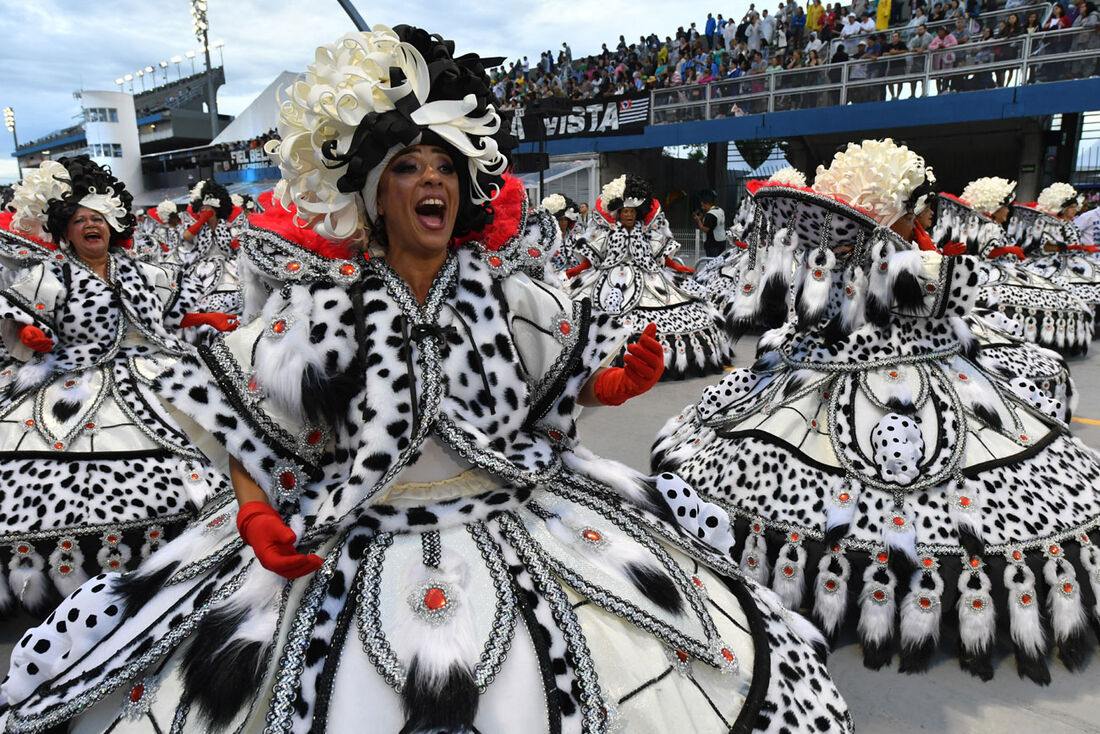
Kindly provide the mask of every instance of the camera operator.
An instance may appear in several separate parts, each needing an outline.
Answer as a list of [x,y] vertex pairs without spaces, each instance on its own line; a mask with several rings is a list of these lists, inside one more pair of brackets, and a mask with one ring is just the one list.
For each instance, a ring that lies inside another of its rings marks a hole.
[[712,189],[702,193],[701,198],[702,202],[701,209],[696,211],[693,215],[698,228],[705,233],[704,249],[707,257],[715,257],[721,254],[726,246],[726,237],[725,212],[715,204],[717,195]]

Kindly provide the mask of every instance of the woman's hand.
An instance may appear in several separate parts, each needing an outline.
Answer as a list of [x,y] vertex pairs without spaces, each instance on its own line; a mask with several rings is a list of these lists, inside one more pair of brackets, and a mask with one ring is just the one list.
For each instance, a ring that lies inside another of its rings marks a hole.
[[32,350],[39,353],[48,353],[53,349],[54,343],[39,327],[32,325],[23,325],[19,331],[19,337],[21,342],[26,346]]
[[583,405],[594,405],[598,404],[616,406],[651,389],[659,381],[664,369],[664,349],[656,339],[656,324],[650,323],[644,330],[638,342],[629,345],[623,360],[624,367],[609,368],[598,373],[594,380],[590,381],[591,389],[586,386],[579,402]]
[[259,563],[265,568],[285,578],[294,579],[316,571],[322,564],[322,559],[314,554],[299,554],[294,546],[297,536],[283,521],[278,512],[267,503],[260,501],[250,501],[240,506],[237,517],[238,531],[243,540],[252,547]]
[[200,212],[195,222],[186,229],[183,236],[185,240],[192,241],[199,233],[204,225],[210,222],[212,228],[216,223],[216,217],[213,209],[204,207]]
[[210,326],[221,332],[227,332],[235,330],[239,325],[238,316],[219,312],[202,312],[198,313],[189,313],[184,315],[180,322],[179,329],[203,325]]

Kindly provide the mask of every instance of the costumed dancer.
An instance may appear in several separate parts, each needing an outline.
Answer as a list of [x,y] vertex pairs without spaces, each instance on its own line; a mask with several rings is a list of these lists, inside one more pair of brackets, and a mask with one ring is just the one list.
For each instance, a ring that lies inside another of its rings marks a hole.
[[578,207],[572,199],[561,194],[553,194],[542,199],[541,207],[545,209],[555,218],[561,233],[561,247],[553,256],[552,262],[555,269],[563,272],[578,265],[588,254],[586,246],[585,228],[577,225],[580,218]]
[[[1095,315],[1100,304],[1100,261],[1096,257],[1097,247],[1082,242],[1081,233],[1074,221],[1081,199],[1077,191],[1068,183],[1055,183],[1044,189],[1035,203],[1017,204],[1014,208],[1010,235],[1029,257],[1022,266],[1065,287],[1086,303]],[[1094,334],[1094,330],[1088,330],[1089,338]]]
[[986,322],[1015,336],[1068,355],[1086,353],[1093,334],[1093,317],[1091,307],[1066,288],[1029,270],[1023,250],[1010,242],[1005,227],[1015,200],[1016,183],[1000,177],[983,177],[970,182],[959,198],[941,192],[938,203],[938,217],[931,237],[946,255],[964,252],[980,258],[978,301],[975,310]]
[[147,211],[149,221],[153,223],[148,236],[160,251],[159,261],[176,265],[180,264],[178,252],[182,241],[182,234],[186,227],[181,218],[178,205],[170,200],[165,200]]
[[132,197],[123,184],[85,155],[46,162],[26,176],[16,193],[13,232],[32,232],[54,248],[48,257],[25,256],[23,265],[0,292],[0,335],[10,357],[0,368],[0,467],[7,488],[0,496],[4,574],[0,581],[0,608],[9,613],[18,602],[34,614],[44,614],[58,598],[73,591],[93,574],[133,568],[192,518],[206,499],[229,487],[228,477],[210,464],[186,436],[169,409],[158,400],[149,386],[167,363],[189,351],[179,338],[181,291],[168,270],[133,259],[119,250],[118,243],[130,237]]
[[701,286],[686,277],[694,272],[671,258],[681,246],[673,237],[658,201],[652,197],[648,183],[632,174],[626,174],[607,184],[596,203],[593,221],[588,230],[587,254],[580,264],[566,272],[569,292],[574,299],[590,298],[595,310],[617,316],[637,336],[648,323],[657,323],[657,337],[665,351],[664,379],[679,379],[721,372],[728,359],[730,347],[720,318],[705,298]]
[[229,192],[213,179],[206,179],[199,182],[191,189],[189,206],[180,216],[186,226],[181,235],[182,242],[177,250],[176,264],[188,266],[198,261],[220,256],[228,261],[235,261],[239,244],[234,237],[230,220],[236,220],[240,210],[233,206]]
[[[159,386],[227,446],[240,503],[214,504],[202,522],[130,576],[107,576],[66,600],[54,616],[73,623],[35,628],[18,647],[2,691],[9,703],[8,732],[71,725],[74,731],[293,731],[362,732],[365,710],[377,730],[413,732],[635,732],[767,730],[795,718],[822,732],[850,730],[848,714],[813,649],[798,636],[809,625],[712,554],[714,570],[687,554],[705,552],[659,516],[671,516],[660,497],[692,490],[672,479],[649,480],[576,445],[573,418],[577,402],[619,403],[652,387],[662,368],[658,344],[646,330],[623,368],[600,369],[620,344],[612,318],[523,273],[530,222],[514,213],[518,237],[491,251],[475,240],[451,249],[452,235],[481,227],[507,162],[493,136],[502,134],[481,60],[420,29],[376,27],[321,48],[308,72],[286,91],[279,122],[280,199],[306,227],[334,241],[368,241],[373,254],[275,292],[259,319],[168,371]],[[728,532],[693,514],[698,539]],[[313,105],[328,90],[343,90],[338,106]],[[114,619],[101,614],[107,604],[122,610]]]
[[[743,333],[747,325],[732,312],[740,277],[743,257],[747,251],[751,230],[755,205],[751,190],[746,189],[736,216],[727,233],[727,241],[733,243],[734,247],[729,247],[719,256],[711,260],[703,267],[698,269],[695,279],[706,287],[708,299],[721,316],[724,324],[728,327],[735,326],[739,328],[729,328],[728,335],[731,341],[736,341]],[[806,176],[793,167],[786,167],[774,173],[767,181],[771,183],[784,183],[802,187],[806,185]]]
[[999,627],[1007,629],[1020,674],[1042,684],[1050,681],[1047,657],[1053,647],[1071,670],[1083,665],[1097,618],[1100,460],[1059,422],[1054,422],[997,383],[975,356],[977,342],[964,322],[976,296],[978,264],[972,257],[942,257],[906,242],[926,179],[922,158],[887,139],[851,145],[818,173],[813,190],[773,185],[756,190],[762,218],[753,247],[797,247],[799,276],[775,290],[751,272],[759,297],[793,298],[797,320],[763,336],[759,359],[751,368],[735,370],[666,424],[654,445],[653,466],[678,475],[730,512],[742,569],[779,592],[793,609],[807,607],[828,636],[836,635],[847,621],[857,625],[865,664],[877,670],[898,654],[901,672],[925,671],[942,636],[957,641],[961,666],[983,679],[991,678]]

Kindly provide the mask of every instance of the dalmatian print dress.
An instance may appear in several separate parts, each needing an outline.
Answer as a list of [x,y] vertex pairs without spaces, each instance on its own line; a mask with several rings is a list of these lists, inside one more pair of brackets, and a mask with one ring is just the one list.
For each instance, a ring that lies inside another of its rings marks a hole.
[[596,310],[617,316],[637,337],[650,322],[657,324],[657,337],[665,350],[665,369],[662,379],[673,380],[721,372],[728,359],[730,346],[720,317],[707,300],[703,286],[666,266],[665,259],[675,254],[680,245],[672,237],[658,203],[654,202],[646,222],[639,221],[630,232],[608,217],[598,201],[593,224],[589,230],[586,256],[594,266],[573,279],[567,287],[573,299],[589,298]]
[[[994,370],[1025,372],[1038,366],[984,353],[963,319],[975,300],[979,269],[975,259],[909,251],[900,245],[880,250],[869,259],[870,280],[842,263],[834,273],[842,299],[811,327],[794,321],[764,336],[756,364],[730,373],[664,425],[651,451],[654,470],[674,473],[731,514],[736,542],[723,550],[749,574],[778,592],[792,609],[808,611],[830,637],[850,622],[858,628],[866,665],[877,669],[898,655],[901,671],[924,671],[941,639],[957,643],[962,666],[984,679],[992,677],[991,655],[1001,644],[1014,651],[1021,674],[1041,683],[1049,681],[1047,654],[1053,647],[1070,669],[1082,666],[1100,591],[1099,504],[1100,459],[1026,396],[1009,390]],[[861,237],[839,221],[860,222],[860,215],[812,194],[776,196],[799,206],[806,235],[834,226],[822,241],[840,242]],[[866,322],[846,333],[834,333],[835,318],[843,324],[862,287],[885,295],[891,278],[897,278],[891,307],[872,318],[869,295]],[[770,214],[788,222],[793,216],[789,208]],[[859,228],[870,234],[876,225],[870,220]]]
[[968,253],[980,256],[978,296],[973,317],[985,320],[985,327],[1000,330],[1015,338],[1070,356],[1086,353],[1094,334],[1094,301],[1088,301],[1089,293],[1059,274],[1061,263],[1042,257],[1035,261],[1035,249],[1028,245],[1033,254],[1021,262],[1014,253],[997,255],[999,248],[1014,245],[1020,226],[1019,217],[1014,216],[1007,230],[987,216],[974,210],[955,197],[941,194],[932,238],[941,250],[950,243],[965,243]]
[[[186,352],[170,324],[179,322],[181,304],[188,300],[166,270],[117,253],[109,256],[110,283],[61,249],[44,261],[26,264],[0,293],[0,331],[9,357],[0,367],[0,476],[6,489],[0,496],[3,531],[0,547],[4,573],[0,579],[0,606],[8,613],[19,605],[40,616],[94,574],[133,568],[192,518],[206,499],[229,488],[227,477],[213,468],[189,439],[170,410],[154,395],[150,384],[167,363]],[[32,353],[17,337],[22,325],[35,325],[55,344],[47,354]]]
[[382,259],[344,263],[343,279],[298,283],[274,293],[260,318],[163,373],[158,389],[210,430],[266,490],[299,536],[298,548],[324,558],[320,571],[291,582],[263,569],[234,529],[235,502],[214,503],[185,536],[156,553],[135,575],[93,578],[20,643],[1,694],[8,704],[7,732],[69,725],[72,731],[362,731],[364,710],[378,730],[503,732],[850,731],[849,717],[812,644],[813,629],[704,542],[730,527],[716,506],[701,503],[679,524],[663,498],[694,495],[675,477],[647,478],[590,454],[575,444],[575,397],[595,369],[611,360],[624,335],[611,318],[508,265],[497,251],[478,253],[474,244],[459,249],[444,265],[423,305]]

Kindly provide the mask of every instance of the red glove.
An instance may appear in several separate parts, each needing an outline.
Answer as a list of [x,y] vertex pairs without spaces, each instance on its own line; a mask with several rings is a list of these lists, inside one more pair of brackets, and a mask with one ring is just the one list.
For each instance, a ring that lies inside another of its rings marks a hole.
[[234,238],[231,242],[230,245],[231,249],[235,250],[239,249],[240,245],[238,239]]
[[945,256],[960,256],[966,254],[966,244],[961,242],[952,242],[944,246],[942,253]]
[[186,229],[191,234],[197,236],[202,228],[208,221],[214,217],[215,213],[213,210],[206,210],[200,212],[194,224],[193,224]]
[[263,567],[285,578],[296,578],[315,572],[322,564],[322,559],[314,554],[305,555],[297,552],[294,546],[296,535],[283,521],[278,512],[272,506],[260,501],[245,502],[239,509],[237,519],[238,531],[243,540],[253,548],[257,559]]
[[21,342],[26,346],[35,352],[44,353],[50,352],[54,346],[54,341],[48,338],[45,334],[39,327],[32,325],[23,325],[19,331],[19,337]]
[[586,258],[578,265],[565,271],[566,277],[571,279],[592,266],[591,262]]
[[995,259],[1007,255],[1013,255],[1019,260],[1024,260],[1025,256],[1021,248],[1014,246],[1005,246],[991,249],[988,255],[988,259]]
[[670,268],[680,273],[693,274],[695,271],[691,268],[677,262],[670,257],[665,257],[665,265]]
[[161,242],[160,246],[161,248],[164,253],[168,253],[170,248],[167,244]]
[[238,317],[239,316],[217,312],[202,312],[200,313],[191,313],[185,314],[181,320],[179,327],[180,329],[203,325],[209,325],[221,332],[226,332],[235,330],[239,326]]
[[664,369],[664,349],[655,338],[656,324],[650,323],[643,332],[638,342],[628,345],[623,367],[606,369],[595,379],[594,392],[597,399],[603,405],[619,405],[631,398],[645,393],[659,381]]

